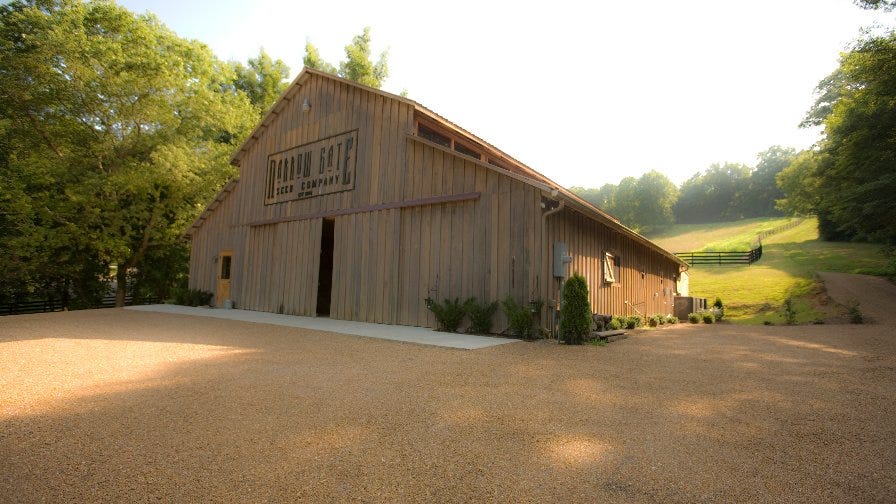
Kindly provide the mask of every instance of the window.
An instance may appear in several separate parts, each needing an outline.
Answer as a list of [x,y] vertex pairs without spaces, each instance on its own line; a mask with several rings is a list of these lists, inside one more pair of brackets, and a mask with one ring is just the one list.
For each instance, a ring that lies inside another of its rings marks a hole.
[[480,160],[480,154],[474,150],[467,147],[466,146],[455,141],[454,150],[462,154],[473,157]]
[[223,255],[221,258],[221,266],[220,279],[225,280],[230,279],[231,273],[231,266],[232,256],[228,255]]
[[499,168],[509,171],[511,171],[510,168],[505,165],[505,164],[498,161],[492,158],[488,158],[488,163]]
[[422,124],[418,125],[418,136],[437,144],[451,148],[451,142],[450,138]]
[[619,271],[618,258],[614,255],[610,253],[604,253],[604,283],[618,283]]

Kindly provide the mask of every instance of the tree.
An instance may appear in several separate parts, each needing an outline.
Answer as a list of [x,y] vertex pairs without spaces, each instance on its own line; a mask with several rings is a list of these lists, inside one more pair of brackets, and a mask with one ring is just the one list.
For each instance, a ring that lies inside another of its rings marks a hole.
[[896,0],[855,0],[855,3],[862,8],[870,10],[879,9],[887,12],[896,9]]
[[819,100],[808,114],[808,118],[821,118],[824,126],[824,139],[820,142],[819,161],[816,165],[817,187],[815,210],[819,217],[822,236],[827,239],[849,238],[896,244],[896,205],[892,204],[896,188],[896,104],[896,33],[891,32],[887,35],[859,40],[852,50],[842,55],[839,69],[819,85]]
[[610,213],[627,226],[640,232],[648,232],[674,223],[672,208],[678,198],[678,191],[674,184],[664,175],[654,170],[636,179],[632,177],[625,177],[618,186],[607,183],[599,189],[588,189],[580,187],[574,187],[570,190],[592,204]]
[[779,173],[790,165],[796,156],[796,151],[792,148],[787,148],[776,145],[758,154],[758,163],[750,175],[746,190],[740,202],[740,215],[744,218],[762,217],[780,215],[781,211],[776,208],[776,200],[784,198],[784,194],[776,183],[776,178]]
[[356,35],[350,44],[345,47],[346,59],[340,63],[337,71],[335,67],[322,59],[317,49],[310,41],[306,42],[306,53],[303,61],[305,66],[330,73],[337,74],[341,77],[375,88],[380,88],[388,75],[387,50],[380,54],[379,58],[375,63],[371,60],[370,39],[370,27],[365,27],[361,35]]
[[640,232],[651,232],[670,225],[674,223],[673,207],[678,198],[678,188],[664,175],[653,169],[641,176],[637,182],[638,201],[637,216],[633,221]]
[[738,163],[714,163],[705,172],[696,174],[682,184],[679,197],[674,207],[676,221],[680,223],[704,223],[738,219],[743,217],[744,198],[749,181],[751,171],[749,167]]
[[819,166],[822,162],[823,156],[817,152],[812,150],[800,152],[791,163],[776,176],[776,182],[784,196],[776,201],[776,206],[779,210],[792,215],[811,215],[817,210],[818,202],[818,180]]
[[333,74],[337,74],[338,71],[336,67],[325,61],[320,55],[318,50],[310,41],[306,41],[305,51],[305,55],[303,60],[304,66],[314,69]]
[[613,184],[607,183],[600,187],[599,189],[595,188],[573,187],[569,190],[594,206],[606,211],[610,211],[614,203],[617,186]]
[[615,192],[613,204],[609,211],[624,224],[633,228],[637,228],[640,222],[639,217],[639,210],[640,202],[638,190],[638,179],[631,177],[625,177],[620,182]]
[[246,94],[250,102],[257,108],[260,115],[268,110],[285,90],[288,85],[286,80],[289,76],[289,67],[280,59],[274,60],[261,48],[257,57],[249,59],[246,66],[238,62],[232,62],[234,77],[234,87]]
[[[5,285],[0,291],[55,289],[65,295],[71,290],[87,297],[102,289],[101,277],[115,264],[119,287],[127,286],[128,275],[145,266],[146,256],[165,257],[155,251],[176,245],[185,229],[215,192],[235,171],[226,161],[258,117],[244,94],[234,92],[232,68],[216,59],[204,44],[179,38],[151,15],[138,16],[111,2],[82,3],[74,0],[37,1],[17,1],[0,7],[0,132],[3,138],[0,169],[5,182],[0,201],[1,226],[12,231],[0,237],[1,267],[18,271],[20,286]],[[117,304],[124,304],[125,288],[119,288]]]

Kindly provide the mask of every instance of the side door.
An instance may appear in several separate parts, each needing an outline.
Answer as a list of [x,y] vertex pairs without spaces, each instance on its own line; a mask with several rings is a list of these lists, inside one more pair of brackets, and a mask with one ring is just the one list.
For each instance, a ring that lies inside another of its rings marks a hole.
[[225,250],[220,252],[218,259],[217,284],[215,299],[216,306],[223,307],[225,300],[230,299],[231,293],[231,282],[233,261],[232,258],[233,254],[231,250]]

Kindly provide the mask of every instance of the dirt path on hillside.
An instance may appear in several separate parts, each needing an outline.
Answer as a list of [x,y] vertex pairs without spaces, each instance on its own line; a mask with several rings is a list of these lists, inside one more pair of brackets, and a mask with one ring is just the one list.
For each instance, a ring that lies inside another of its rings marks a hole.
[[861,313],[872,322],[887,325],[896,325],[893,315],[896,314],[896,285],[883,278],[874,276],[828,272],[818,272],[820,279],[824,282],[827,293],[835,302],[847,307],[854,301],[858,301]]

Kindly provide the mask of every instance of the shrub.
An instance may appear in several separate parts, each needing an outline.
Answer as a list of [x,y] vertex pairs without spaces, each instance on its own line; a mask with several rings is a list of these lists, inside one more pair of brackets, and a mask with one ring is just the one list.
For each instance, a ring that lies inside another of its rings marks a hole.
[[618,330],[622,328],[623,326],[619,317],[613,317],[608,325],[607,329],[610,330]]
[[666,315],[666,323],[671,325],[673,324],[677,324],[678,322],[678,318],[672,315],[668,315],[667,317]]
[[792,325],[796,324],[797,318],[797,310],[793,298],[789,297],[784,300],[782,310],[783,308],[784,316],[785,320],[788,325]]
[[438,323],[438,330],[448,332],[457,332],[458,328],[463,320],[465,313],[463,305],[460,302],[458,297],[453,300],[445,299],[443,305],[430,298],[425,298],[426,306],[435,316]]
[[493,325],[492,318],[498,307],[498,302],[483,304],[478,303],[475,297],[470,297],[464,304],[464,310],[470,321],[470,326],[467,330],[468,333],[481,334],[490,334]]
[[561,338],[569,344],[581,344],[590,331],[592,320],[590,303],[588,297],[588,288],[586,278],[575,272],[564,284],[562,295],[563,302],[560,313],[560,330]]
[[174,300],[175,304],[189,306],[209,306],[214,295],[210,292],[199,289],[184,289],[176,292]]
[[712,306],[714,308],[713,312],[717,320],[721,320],[724,315],[724,305],[721,299],[717,297],[714,302]]
[[642,325],[642,320],[640,316],[634,315],[635,316],[630,316],[625,319],[626,322],[624,326],[628,329],[634,329]]
[[712,312],[707,311],[707,312],[702,313],[702,319],[705,324],[711,324],[715,322],[715,317]]
[[664,325],[666,322],[665,316],[661,315],[656,315],[655,317],[657,320],[659,325]]
[[860,310],[858,301],[854,300],[850,302],[848,309],[848,315],[850,323],[855,324],[864,324],[864,316]]
[[657,327],[659,323],[659,321],[657,317],[656,316],[652,316],[648,318],[648,326],[651,327]]
[[511,335],[523,339],[529,340],[534,339],[539,334],[535,322],[535,318],[530,308],[524,305],[517,303],[509,294],[501,304],[508,321],[508,329]]
[[696,313],[690,313],[688,316],[689,323],[696,324],[700,322],[700,315]]

